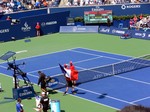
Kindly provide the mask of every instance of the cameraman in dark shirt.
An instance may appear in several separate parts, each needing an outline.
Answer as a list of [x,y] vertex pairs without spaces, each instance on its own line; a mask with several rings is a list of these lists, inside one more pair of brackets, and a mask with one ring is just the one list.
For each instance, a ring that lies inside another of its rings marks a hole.
[[47,112],[47,111],[50,107],[49,103],[49,99],[45,92],[42,92],[42,96],[40,102],[41,103],[43,108],[43,112]]
[[41,84],[41,89],[43,92],[47,92],[46,87],[46,75],[40,71],[38,71],[39,76],[38,85]]

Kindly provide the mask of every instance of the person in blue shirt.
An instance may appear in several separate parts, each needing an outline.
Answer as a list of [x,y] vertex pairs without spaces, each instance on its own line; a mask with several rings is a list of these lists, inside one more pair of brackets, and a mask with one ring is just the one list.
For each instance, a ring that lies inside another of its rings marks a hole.
[[21,101],[21,98],[19,98],[17,99],[16,108],[16,112],[24,112],[23,105],[21,103],[22,99]]

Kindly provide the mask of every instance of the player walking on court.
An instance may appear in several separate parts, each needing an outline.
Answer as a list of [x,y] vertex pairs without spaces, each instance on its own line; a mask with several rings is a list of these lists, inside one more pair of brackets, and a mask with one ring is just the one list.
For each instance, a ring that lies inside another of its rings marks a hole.
[[73,88],[72,89],[72,93],[74,93],[74,88],[71,78],[71,74],[70,76],[71,72],[70,74],[71,71],[69,67],[65,64],[64,66],[64,70],[67,72],[63,75],[65,75],[66,83],[67,83],[66,86],[66,91],[64,93],[65,96],[68,91],[69,87]]
[[73,86],[77,85],[76,84],[77,79],[78,81],[78,72],[75,68],[75,67],[72,62],[71,60],[70,62],[70,66],[71,74],[71,78]]

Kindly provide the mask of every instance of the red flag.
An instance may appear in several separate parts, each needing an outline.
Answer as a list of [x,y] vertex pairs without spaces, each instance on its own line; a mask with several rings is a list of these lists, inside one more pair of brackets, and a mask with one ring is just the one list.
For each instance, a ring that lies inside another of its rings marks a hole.
[[78,80],[78,71],[76,70],[71,70],[71,80],[75,81]]

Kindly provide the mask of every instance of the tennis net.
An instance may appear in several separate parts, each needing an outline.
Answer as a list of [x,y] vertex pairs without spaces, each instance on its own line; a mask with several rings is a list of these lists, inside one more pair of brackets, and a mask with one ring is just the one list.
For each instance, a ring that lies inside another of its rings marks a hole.
[[[79,77],[77,83],[77,85],[83,83],[99,79],[104,78],[110,76],[117,75],[119,74],[128,72],[133,71],[139,69],[145,68],[146,67],[150,67],[150,55],[146,55],[141,57],[135,58],[131,58],[133,59],[126,60],[116,63],[108,65],[96,67],[96,68],[81,70],[83,71],[79,71]],[[56,77],[58,81],[59,81],[57,85],[51,89],[57,89],[65,87],[66,82],[65,79],[64,75],[59,75],[54,77],[55,79]]]

